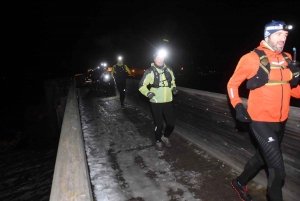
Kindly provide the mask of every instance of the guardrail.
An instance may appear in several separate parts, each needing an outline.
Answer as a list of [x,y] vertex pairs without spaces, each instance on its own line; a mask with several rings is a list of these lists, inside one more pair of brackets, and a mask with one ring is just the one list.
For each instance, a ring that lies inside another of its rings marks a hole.
[[[248,125],[235,120],[234,115],[235,111],[230,104],[227,95],[180,87],[178,87],[179,92],[174,99],[174,103],[176,119],[175,132],[196,144],[211,155],[227,164],[236,170],[241,172],[249,158],[253,156],[255,151],[255,147],[248,129]],[[285,184],[283,188],[283,196],[286,201],[298,200],[300,196],[299,188],[300,184],[300,131],[300,108],[294,107],[290,107],[290,111],[289,118],[286,125],[286,132],[282,144],[282,148],[286,172],[286,177]],[[138,92],[138,80],[131,79],[127,79],[126,100],[128,101],[144,112],[151,116],[149,100]],[[265,172],[261,171],[259,175],[253,180],[265,186],[267,181]],[[244,106],[247,107],[247,99],[243,99]]]
[[76,87],[74,79],[73,79],[70,85],[66,107],[64,114],[57,155],[54,173],[52,186],[51,190],[50,201],[92,201],[93,199],[89,174],[84,146],[82,131],[79,112],[78,106],[78,102],[76,92]]

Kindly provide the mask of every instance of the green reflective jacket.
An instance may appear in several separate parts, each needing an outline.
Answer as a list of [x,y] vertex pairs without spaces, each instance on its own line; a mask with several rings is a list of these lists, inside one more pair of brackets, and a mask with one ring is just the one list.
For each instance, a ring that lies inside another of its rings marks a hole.
[[[167,67],[164,63],[164,68],[160,69],[154,66],[154,63],[151,63],[151,67],[145,71],[145,72],[139,84],[139,90],[143,95],[147,97],[148,92],[152,92],[156,95],[151,99],[150,98],[150,102],[155,103],[160,103],[171,102],[173,99],[172,88],[176,87],[174,74],[171,68]],[[152,68],[152,67],[156,68],[160,77],[159,78],[159,86],[160,87],[156,88],[150,86],[150,90],[148,89],[148,85],[152,85],[154,82],[154,72]],[[164,70],[166,70],[170,72],[172,78],[170,87],[168,87],[168,82],[165,77]]]

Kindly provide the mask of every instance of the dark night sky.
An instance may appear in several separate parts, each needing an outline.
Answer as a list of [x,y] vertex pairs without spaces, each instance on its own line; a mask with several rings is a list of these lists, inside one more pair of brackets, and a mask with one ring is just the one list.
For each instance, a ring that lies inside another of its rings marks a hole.
[[[300,18],[299,14],[300,4],[290,0],[259,3],[253,0],[246,3],[231,1],[225,3],[220,0],[206,0],[192,4],[187,1],[167,3],[160,3],[140,1],[131,1],[126,3],[112,0],[108,1],[94,1],[36,0],[21,3],[15,2],[9,2],[2,8],[6,11],[2,26],[2,42],[4,55],[1,74],[1,85],[3,89],[4,113],[12,116],[13,122],[18,116],[23,123],[22,111],[29,105],[38,105],[44,93],[44,80],[52,77],[71,75],[84,72],[89,68],[94,68],[98,64],[105,61],[111,66],[116,63],[117,55],[123,55],[125,63],[131,68],[149,68],[155,48],[159,46],[163,38],[169,39],[169,57],[167,63],[174,69],[178,69],[183,65],[187,69],[192,66],[191,62],[194,62],[194,66],[215,66],[222,74],[222,80],[211,80],[215,86],[224,85],[232,74],[238,61],[241,56],[257,47],[263,38],[264,25],[273,19],[281,20],[294,25],[294,30],[290,33],[284,50],[290,52],[295,45],[300,51]],[[8,119],[6,115],[2,118]]]
[[138,1],[126,1],[126,3],[112,0],[108,1],[63,1],[43,0],[41,1],[30,1],[17,5],[11,18],[13,22],[10,30],[19,32],[18,37],[14,37],[18,51],[13,55],[21,59],[22,67],[28,74],[35,72],[65,72],[78,73],[83,72],[88,68],[93,68],[101,62],[106,61],[110,66],[114,64],[118,55],[123,55],[125,63],[130,67],[147,68],[152,59],[154,48],[159,46],[163,38],[169,39],[169,63],[175,68],[182,66],[188,67],[192,61],[200,65],[216,66],[220,71],[233,71],[238,60],[241,56],[256,47],[263,38],[264,25],[273,19],[280,20],[293,24],[295,28],[288,38],[285,51],[291,52],[291,48],[295,46],[300,50],[300,21],[299,12],[300,4],[295,1],[276,1],[260,3],[253,1],[245,3],[233,1],[228,2],[212,0],[190,3],[186,1],[167,3],[161,3]]

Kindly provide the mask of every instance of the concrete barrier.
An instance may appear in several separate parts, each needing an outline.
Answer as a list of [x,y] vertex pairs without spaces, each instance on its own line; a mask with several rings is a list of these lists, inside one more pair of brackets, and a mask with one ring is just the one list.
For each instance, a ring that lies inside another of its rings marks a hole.
[[[176,123],[175,132],[194,143],[213,156],[218,159],[229,165],[239,172],[243,170],[245,164],[250,157],[254,155],[255,150],[254,141],[249,133],[248,125],[235,120],[235,112],[228,100],[227,95],[180,87],[178,87],[179,93],[174,99],[174,103],[176,118]],[[287,177],[283,189],[284,200],[289,201],[297,200],[300,196],[299,188],[300,184],[300,131],[300,108],[295,107],[291,107],[289,118],[287,122],[285,135],[282,144],[282,148]],[[139,80],[127,79],[126,100],[144,112],[151,116],[149,100],[138,92],[138,84]],[[265,171],[261,171],[253,180],[265,186],[267,181]],[[247,99],[243,99],[243,103],[247,108]]]
[[51,190],[50,201],[92,201],[93,199],[89,174],[84,146],[77,98],[76,92],[75,81],[73,80],[70,85],[66,107],[64,114],[62,127],[60,135],[59,145],[57,155],[54,173],[52,186]]

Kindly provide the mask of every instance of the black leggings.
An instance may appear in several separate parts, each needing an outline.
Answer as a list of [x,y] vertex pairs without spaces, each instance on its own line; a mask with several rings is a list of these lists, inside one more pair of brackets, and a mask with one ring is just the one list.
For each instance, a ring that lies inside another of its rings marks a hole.
[[263,168],[267,168],[268,172],[268,185],[267,190],[270,201],[282,201],[282,188],[285,178],[285,170],[284,165],[283,158],[280,146],[283,138],[285,129],[286,121],[282,122],[257,122],[253,121],[250,125],[251,132],[256,140],[257,144],[257,149],[255,155],[249,160],[245,166],[244,170],[241,175],[236,178],[244,187],[248,182],[251,179]]
[[164,136],[168,138],[174,130],[175,118],[172,102],[168,102],[166,103],[151,103],[152,112],[155,125],[155,137],[156,141],[161,141],[163,125],[164,118],[165,119],[166,125],[165,131],[164,132]]
[[116,81],[117,88],[119,92],[120,96],[120,101],[123,106],[125,98],[126,83],[126,79],[123,81]]

